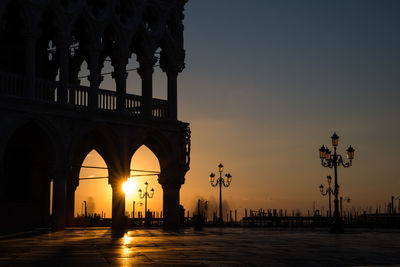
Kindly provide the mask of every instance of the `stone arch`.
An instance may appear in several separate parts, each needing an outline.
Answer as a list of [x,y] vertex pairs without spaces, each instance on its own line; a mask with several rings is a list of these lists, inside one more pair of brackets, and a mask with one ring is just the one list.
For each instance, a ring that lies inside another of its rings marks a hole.
[[[162,195],[162,187],[159,183],[157,178],[160,171],[160,162],[156,155],[146,146],[142,144],[135,152],[130,160],[131,175],[127,183],[127,188],[124,188],[125,194],[125,212],[130,216],[134,211],[136,215],[134,217],[138,218],[140,213],[142,217],[145,217],[146,212],[144,211],[149,210],[155,213],[152,214],[157,217],[162,216]],[[146,200],[138,196],[138,190],[141,189],[145,193],[145,182],[149,183],[148,184],[147,192],[151,192],[151,198]],[[130,186],[131,191],[129,193],[128,186]],[[154,188],[154,191],[150,190]]]
[[116,149],[118,147],[115,140],[117,140],[115,133],[107,126],[102,124],[95,124],[88,127],[81,131],[75,139],[72,145],[71,158],[71,166],[73,170],[73,180],[78,179],[79,171],[80,167],[82,164],[88,153],[94,149],[104,160],[109,170],[109,177],[110,175],[110,170],[117,170],[123,168],[119,163],[120,161],[114,157],[119,154]]
[[[42,117],[27,116],[13,123],[7,127],[5,135],[4,134],[4,139],[6,143],[11,139],[14,133],[20,129],[25,127],[28,125],[35,125],[44,132],[49,139],[54,150],[58,152],[54,156],[55,162],[55,166],[59,165],[61,160],[60,155],[62,155],[65,150],[64,144],[59,140],[61,140],[59,132],[57,128],[53,126],[51,122]],[[4,154],[4,150],[0,157],[3,161]]]
[[132,141],[130,147],[128,154],[128,158],[131,159],[138,149],[143,145],[150,149],[158,159],[160,166],[161,172],[165,171],[168,167],[174,157],[173,153],[172,144],[168,138],[161,133],[157,131],[151,131],[145,133],[139,138]]
[[31,120],[14,129],[8,140],[3,159],[4,169],[4,183],[7,194],[5,197],[8,211],[4,211],[7,216],[7,222],[10,223],[9,227],[24,228],[29,227],[48,226],[50,222],[50,182],[55,173],[59,151],[53,141],[54,137],[41,124],[36,121]]
[[[111,218],[111,191],[112,189],[107,179],[97,179],[91,180],[85,179],[87,180],[81,180],[75,191],[74,198],[74,218],[79,212],[83,201],[87,201],[88,213],[106,214]],[[108,177],[109,171],[107,164],[99,153],[93,148],[86,156],[79,171],[79,180],[83,177],[87,178],[94,177],[98,178],[103,177]],[[99,167],[105,167],[105,169],[82,168],[83,165]]]
[[75,191],[79,184],[79,175],[82,164],[90,151],[95,150],[103,159],[108,169],[108,183],[112,185],[113,182],[111,178],[115,172],[119,172],[122,167],[118,164],[119,160],[113,157],[118,157],[116,140],[118,139],[112,129],[105,124],[91,122],[88,127],[83,127],[83,129],[76,132],[74,138],[71,142],[71,148],[68,153],[68,159],[67,161],[70,165],[70,169],[71,171],[68,178],[67,187],[66,207],[67,211],[66,212],[67,216],[66,221],[68,225],[73,225],[75,204]]

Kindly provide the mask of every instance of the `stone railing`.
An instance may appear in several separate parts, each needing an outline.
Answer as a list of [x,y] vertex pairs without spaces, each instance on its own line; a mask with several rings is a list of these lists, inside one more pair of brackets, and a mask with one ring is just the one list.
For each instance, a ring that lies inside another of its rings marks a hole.
[[158,118],[167,118],[168,116],[168,101],[159,99],[153,99],[152,108],[152,116]]
[[68,88],[68,104],[75,106],[86,107],[90,106],[89,105],[89,95],[90,87],[83,86],[79,85],[69,85]]
[[53,81],[49,81],[40,79],[36,79],[36,88],[35,95],[36,99],[47,102],[57,102],[57,83]]
[[[126,112],[135,116],[142,116],[142,97],[137,95],[125,94],[125,108],[117,110],[117,93],[114,91],[99,89],[93,91],[92,88],[86,86],[69,84],[66,90],[66,99],[63,103],[68,106],[73,106],[83,108],[91,108],[92,103],[96,104],[93,100],[93,97],[96,102],[96,98],[93,93],[97,94],[97,107],[96,109],[104,111],[111,111]],[[61,91],[59,82],[46,80],[37,78],[35,84],[34,100],[37,101],[57,104],[61,104],[60,89]],[[0,96],[3,95],[21,98],[25,98],[24,90],[25,86],[25,76],[0,72]],[[152,117],[160,119],[169,119],[168,100],[156,99],[152,99]]]
[[99,89],[98,92],[98,108],[102,110],[116,110],[116,101],[117,97],[116,96],[116,92],[107,90]]
[[21,75],[5,73],[0,73],[0,93],[3,94],[13,96],[23,96],[24,85],[25,77]]
[[126,110],[130,113],[134,115],[140,115],[141,113],[141,97],[137,95],[126,94]]

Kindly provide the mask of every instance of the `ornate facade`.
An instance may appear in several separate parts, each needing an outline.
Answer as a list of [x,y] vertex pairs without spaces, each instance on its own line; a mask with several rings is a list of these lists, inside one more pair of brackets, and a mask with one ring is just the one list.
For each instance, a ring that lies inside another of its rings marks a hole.
[[[74,193],[79,183],[79,171],[85,156],[93,149],[99,152],[107,164],[110,183],[113,189],[112,204],[112,224],[114,228],[122,228],[125,222],[125,197],[120,185],[130,175],[130,160],[137,149],[142,145],[149,147],[159,159],[161,171],[158,180],[163,189],[163,204],[164,224],[165,228],[176,228],[179,223],[179,192],[190,163],[190,132],[188,124],[177,120],[177,77],[184,67],[185,52],[183,46],[183,11],[186,0],[1,0],[0,6],[0,201],[2,217],[1,226],[11,229],[49,225],[50,182],[53,178],[53,224],[57,229],[72,223],[74,212]],[[141,79],[142,95],[127,94],[127,64],[133,53],[139,64],[138,73]],[[152,76],[156,62],[167,75],[168,100],[153,99]],[[101,71],[106,59],[111,59],[116,91],[99,89],[103,77]],[[84,61],[88,64],[90,86],[81,86],[78,74]]]

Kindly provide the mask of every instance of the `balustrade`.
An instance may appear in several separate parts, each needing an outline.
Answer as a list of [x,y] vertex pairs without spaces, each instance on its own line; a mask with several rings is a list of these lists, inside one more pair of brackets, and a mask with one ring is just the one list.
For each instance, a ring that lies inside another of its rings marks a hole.
[[98,89],[98,108],[102,110],[116,110],[116,92],[114,91],[104,90],[102,89]]
[[168,116],[168,101],[166,100],[157,99],[153,99],[152,108],[152,116],[158,118],[167,118]]
[[136,115],[140,115],[141,113],[141,97],[136,95],[126,94],[126,110],[130,113]]
[[23,92],[25,77],[21,75],[14,74],[8,73],[1,73],[0,71],[0,93],[2,94],[14,96],[22,96]]
[[58,92],[58,85],[57,83],[53,81],[49,81],[41,79],[36,79],[36,85],[35,98],[46,102],[57,102]]
[[68,92],[68,99],[69,99],[68,103],[71,105],[75,106],[88,107],[88,97],[90,88],[85,86],[77,85],[69,85]]
[[[24,75],[20,75],[0,72],[0,95],[4,95],[20,97],[24,97],[23,93],[26,79]],[[46,80],[38,78],[37,77],[35,85],[35,99],[39,101],[54,103],[59,103],[59,82]],[[89,108],[89,96],[93,93],[90,87],[74,84],[69,84],[67,90],[67,104],[70,106]],[[95,93],[97,94],[98,103],[97,110],[113,111],[117,111],[117,96],[116,92],[102,89],[98,89]],[[143,115],[141,110],[142,102],[142,96],[127,94],[125,96],[125,110],[119,112],[125,112],[135,116],[139,116]],[[167,100],[157,99],[152,99],[152,117],[164,119],[169,117],[169,109]]]

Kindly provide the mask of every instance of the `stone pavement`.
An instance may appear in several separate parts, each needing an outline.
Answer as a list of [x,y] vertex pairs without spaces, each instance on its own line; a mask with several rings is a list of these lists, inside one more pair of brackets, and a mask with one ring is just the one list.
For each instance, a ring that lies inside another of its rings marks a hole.
[[129,231],[122,237],[114,237],[109,228],[77,228],[56,232],[47,232],[36,234],[26,234],[9,237],[0,237],[0,266],[97,266],[214,266],[382,266],[386,265],[395,266],[400,266],[400,231],[373,231],[349,230],[344,234],[337,235],[328,233],[325,229],[318,230],[290,229],[277,230],[257,228],[207,228],[202,231],[196,231],[192,229],[184,229],[180,233],[164,232],[159,229],[142,229]]

